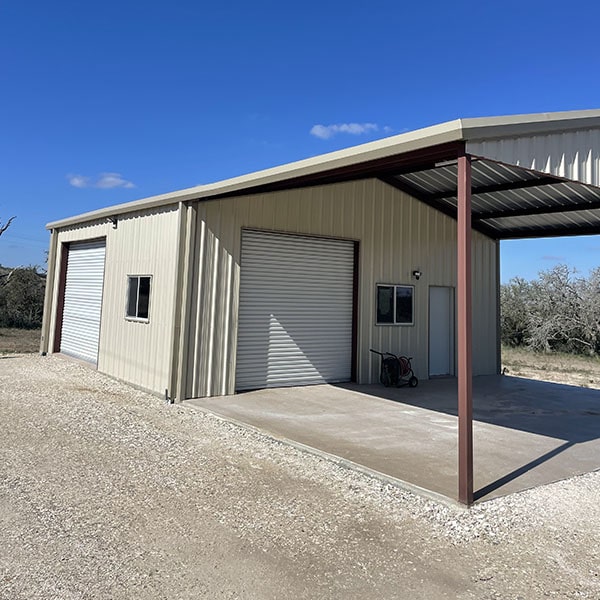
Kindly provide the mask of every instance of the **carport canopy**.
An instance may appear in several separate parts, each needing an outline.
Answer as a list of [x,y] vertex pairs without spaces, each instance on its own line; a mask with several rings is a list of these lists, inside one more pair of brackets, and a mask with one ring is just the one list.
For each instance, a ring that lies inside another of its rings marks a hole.
[[94,218],[114,218],[117,214],[194,200],[206,200],[353,180],[378,178],[457,220],[457,254],[458,262],[457,303],[459,419],[459,500],[468,505],[473,502],[472,393],[471,348],[471,228],[495,240],[600,234],[600,109],[590,110],[480,118],[459,119],[350,148],[227,180],[108,208],[48,224],[47,228],[62,227]]
[[[458,497],[460,502],[469,505],[473,503],[472,346],[471,228],[495,240],[595,234],[600,232],[600,110],[484,119],[465,119],[454,123],[460,134],[460,139],[349,165],[296,179],[294,186],[310,185],[368,177],[376,177],[457,220],[458,405],[459,455]],[[282,181],[261,187],[265,189],[282,189]],[[451,124],[428,128],[431,134]]]
[[485,119],[466,119],[421,131],[434,137],[453,125],[460,139],[364,160],[319,172],[257,186],[262,191],[376,177],[457,220],[458,396],[459,462],[458,495],[460,502],[469,505],[473,503],[472,348],[471,228],[495,240],[600,234],[600,110]]
[[[389,139],[400,142],[398,146],[391,145],[383,156],[364,160],[381,149],[377,142],[363,146],[362,160],[318,172],[256,186],[255,190],[264,191],[375,177],[407,193],[457,221],[458,405],[459,455],[458,499],[467,506],[473,503],[473,466],[471,229],[497,240],[600,234],[600,110],[492,118],[464,119]],[[408,145],[420,134],[432,140],[443,137],[451,130],[459,138],[402,152],[390,153],[402,149],[401,139]]]

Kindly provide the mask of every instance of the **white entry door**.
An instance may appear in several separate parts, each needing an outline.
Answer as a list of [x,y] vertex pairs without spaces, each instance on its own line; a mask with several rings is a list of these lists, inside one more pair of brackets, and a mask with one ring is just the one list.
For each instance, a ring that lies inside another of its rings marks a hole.
[[429,287],[429,376],[445,376],[454,375],[454,353],[455,341],[454,312],[454,289],[450,287],[433,286]]

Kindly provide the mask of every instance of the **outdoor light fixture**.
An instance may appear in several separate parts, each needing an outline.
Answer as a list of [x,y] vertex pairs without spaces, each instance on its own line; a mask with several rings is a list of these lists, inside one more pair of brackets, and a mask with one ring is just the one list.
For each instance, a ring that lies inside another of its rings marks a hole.
[[112,223],[113,229],[116,229],[117,227],[118,221],[116,216],[110,216],[112,217],[107,217],[107,219],[106,220],[111,223]]
[[417,280],[419,280],[422,274],[421,270],[417,269],[412,271],[412,276]]

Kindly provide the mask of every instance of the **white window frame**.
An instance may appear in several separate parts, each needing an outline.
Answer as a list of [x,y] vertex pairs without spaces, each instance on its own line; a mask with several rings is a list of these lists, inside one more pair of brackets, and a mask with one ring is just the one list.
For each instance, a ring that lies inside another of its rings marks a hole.
[[[149,323],[150,319],[151,303],[153,276],[148,274],[127,274],[127,281],[125,297],[125,320],[145,323]],[[142,278],[149,278],[148,307],[148,317],[141,317],[137,316],[139,312],[139,291],[140,287],[139,283]],[[137,279],[138,281],[136,303],[136,315],[130,315],[128,314],[129,308],[129,303],[130,287],[132,279]]]
[[[415,322],[415,285],[406,284],[377,283],[375,293],[376,293],[375,304],[375,322],[376,326],[414,326]],[[411,300],[412,304],[411,317],[411,322],[396,322],[396,304],[397,298],[396,289],[399,288],[406,288],[411,290]],[[378,320],[379,310],[379,287],[393,288],[393,322],[381,322]]]

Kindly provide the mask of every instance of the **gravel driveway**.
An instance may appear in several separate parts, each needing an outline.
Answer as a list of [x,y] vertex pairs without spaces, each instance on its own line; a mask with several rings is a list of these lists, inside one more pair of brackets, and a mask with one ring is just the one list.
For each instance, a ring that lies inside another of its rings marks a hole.
[[178,405],[166,406],[161,400],[114,381],[65,358],[30,356],[0,356],[0,599],[47,599],[346,598],[471,598],[475,599],[600,598],[600,476],[599,472],[481,504],[470,510],[436,504],[198,411]]

